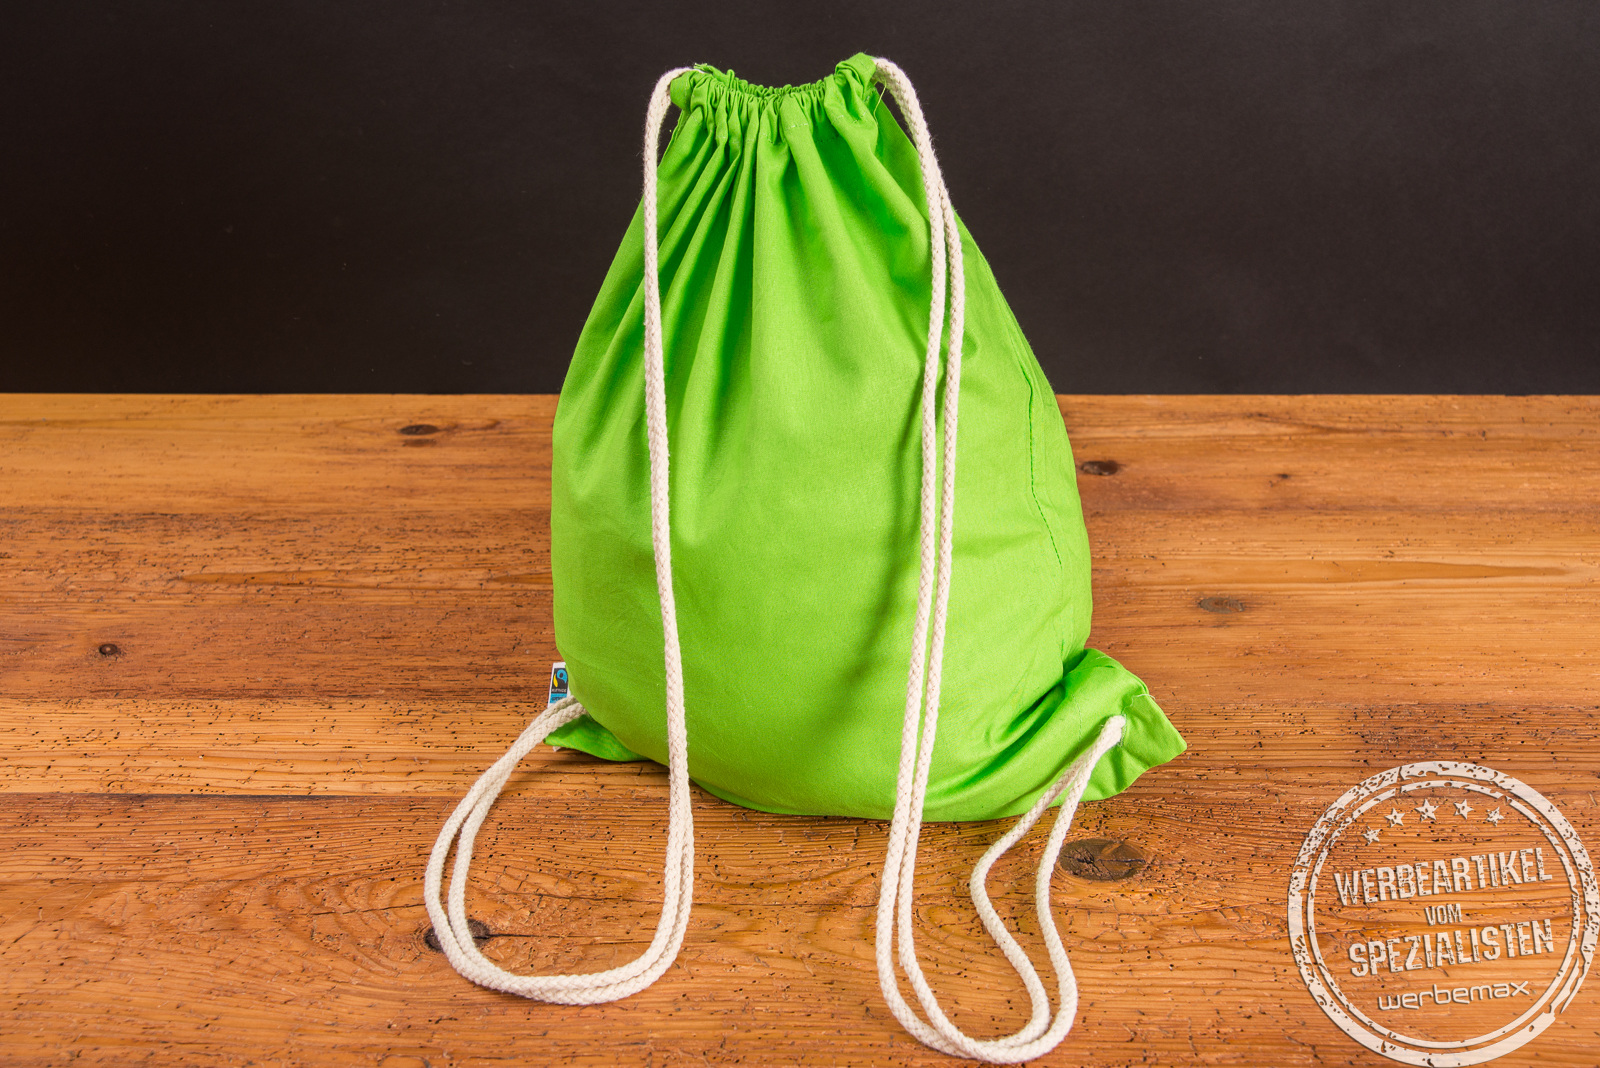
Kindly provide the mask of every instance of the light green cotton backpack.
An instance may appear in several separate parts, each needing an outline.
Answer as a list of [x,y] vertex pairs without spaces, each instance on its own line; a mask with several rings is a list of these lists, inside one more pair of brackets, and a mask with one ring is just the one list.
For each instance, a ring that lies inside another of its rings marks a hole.
[[[892,819],[876,928],[880,984],[894,1014],[917,1039],[945,1052],[1004,1064],[1034,1058],[1056,1046],[1075,1020],[1077,991],[1049,906],[1050,875],[1079,799],[1110,797],[1185,745],[1137,677],[1085,644],[1090,626],[1090,566],[1070,447],[1051,389],[976,246],[952,210],[914,90],[895,64],[860,54],[814,85],[763,89],[707,66],[671,71],[659,81],[647,114],[644,196],[577,345],[555,417],[551,528],[556,634],[573,694],[551,705],[483,777],[446,823],[427,868],[427,904],[439,939],[455,967],[478,984],[571,1005],[615,1000],[651,984],[675,959],[690,911],[693,860],[689,781],[730,802],[763,811]],[[653,759],[671,769],[664,911],[652,946],[634,963],[591,975],[512,976],[482,956],[469,934],[463,892],[475,833],[517,762],[542,740],[616,760]],[[1028,1026],[1005,1039],[974,1041],[952,1025],[936,1003],[911,948],[912,880],[920,821],[987,819],[1026,814],[979,862],[971,887],[981,917],[1027,986],[1034,1010]],[[1062,1003],[1053,1019],[1043,982],[990,905],[983,882],[991,864],[1055,802],[1062,807],[1038,868],[1038,913]],[[891,948],[894,940],[926,1020],[901,998]],[[658,166],[658,135],[670,100],[682,113]],[[445,859],[460,834],[447,904],[440,903]],[[890,93],[913,131],[908,140],[877,88]]]

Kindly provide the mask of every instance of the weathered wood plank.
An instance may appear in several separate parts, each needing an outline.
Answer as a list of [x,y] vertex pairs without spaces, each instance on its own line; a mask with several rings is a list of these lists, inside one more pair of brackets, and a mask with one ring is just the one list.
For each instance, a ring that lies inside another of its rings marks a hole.
[[1197,513],[1218,509],[1429,513],[1441,509],[1488,512],[1553,511],[1595,515],[1593,488],[1600,479],[1600,397],[1253,396],[1249,397],[1066,397],[1059,398],[1079,463],[1114,460],[1116,474],[1080,478],[1086,501],[1095,509],[1129,508]]
[[150,396],[0,395],[0,483],[8,486],[8,508],[85,508],[100,512],[136,511],[194,515],[356,508],[374,519],[475,507],[548,502],[549,432],[555,397],[227,396],[184,397]]
[[[10,508],[83,507],[192,514],[346,508],[357,498],[367,514],[445,512],[464,507],[547,502],[549,430],[554,397],[275,396],[195,397],[0,395],[0,482],[8,486]],[[1187,511],[1215,508],[1418,509],[1467,500],[1481,510],[1594,508],[1594,497],[1583,493],[1600,475],[1600,398],[1542,397],[1062,397],[1061,403],[1080,461],[1112,459],[1121,465],[1116,475],[1084,485],[1098,507],[1129,506]],[[438,427],[433,434],[402,434],[403,428]],[[1474,495],[1463,495],[1461,480],[1469,472]]]
[[[0,573],[7,624],[0,638],[0,667],[14,692],[61,699],[111,695],[182,698],[389,696],[533,700],[556,651],[550,617],[544,510],[486,511],[471,519],[423,517],[399,529],[376,527],[364,512],[314,513],[290,518],[72,515],[14,510],[0,519],[7,566]],[[1600,686],[1600,642],[1573,641],[1572,626],[1600,610],[1600,521],[1580,512],[1258,513],[1230,510],[1198,514],[1124,510],[1089,514],[1096,554],[1096,643],[1126,658],[1164,698],[1205,703],[1236,700],[1242,672],[1260,699],[1353,701],[1484,700],[1592,703]]]
[[[510,704],[456,701],[427,706],[376,699],[354,701],[170,700],[99,698],[67,702],[0,700],[0,793],[211,793],[345,796],[391,794],[459,796],[514,738],[543,701]],[[1358,779],[1379,768],[1436,755],[1440,749],[1523,776],[1559,794],[1562,782],[1575,775],[1583,785],[1562,799],[1583,814],[1600,777],[1600,712],[1594,705],[1391,702],[1332,705],[1309,700],[1197,705],[1180,693],[1173,703],[1190,711],[1181,721],[1191,748],[1178,763],[1152,773],[1159,790],[1194,791],[1224,800],[1231,783],[1248,792],[1263,774],[1290,770],[1304,779],[1300,800],[1308,807],[1327,803],[1327,783]],[[532,797],[576,800],[627,792],[661,801],[665,772],[649,762],[615,764],[542,746],[528,757],[513,791]]]
[[[869,821],[785,819],[740,811],[702,798],[696,808],[701,861],[695,918],[678,965],[657,985],[623,1004],[582,1009],[532,1004],[472,987],[424,945],[419,868],[446,800],[78,797],[43,795],[0,823],[0,957],[15,1027],[0,1041],[10,1063],[46,1063],[52,1038],[74,1029],[100,1050],[99,1064],[137,1055],[164,1064],[195,1056],[242,1064],[264,1047],[300,1064],[340,1064],[363,1052],[559,1061],[593,1055],[605,1036],[654,1037],[658,1064],[712,1058],[755,1064],[946,1063],[901,1039],[878,999],[869,939],[884,825]],[[1282,950],[1281,875],[1296,844],[1295,811],[1267,790],[1254,811],[1219,827],[1214,814],[1150,789],[1096,806],[1084,829],[1137,837],[1155,859],[1132,883],[1105,884],[1058,876],[1056,912],[1087,995],[1069,1063],[1263,1064],[1354,1063],[1345,1040],[1311,1009]],[[498,935],[485,949],[508,966],[595,970],[636,954],[647,940],[663,849],[634,800],[604,799],[578,815],[553,814],[544,802],[510,798],[485,837],[469,908]],[[984,939],[959,885],[996,825],[931,825],[920,883],[920,947],[940,992],[963,1023],[986,1033],[1020,1014],[1027,999]],[[1540,1038],[1540,1064],[1591,1064],[1596,1016],[1589,1012]],[[992,879],[1000,906],[1031,937],[1025,856],[1004,861]],[[642,1049],[620,1045],[609,1055],[651,1064]],[[1229,849],[1223,828],[1244,845]]]

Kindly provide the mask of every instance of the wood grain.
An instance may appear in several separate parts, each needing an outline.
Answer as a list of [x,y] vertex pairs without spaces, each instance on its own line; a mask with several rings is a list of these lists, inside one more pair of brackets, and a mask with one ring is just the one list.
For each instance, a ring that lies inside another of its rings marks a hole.
[[[902,1034],[877,994],[870,935],[884,827],[872,821],[773,817],[696,796],[697,908],[680,962],[651,989],[618,1005],[577,1009],[528,1003],[471,987],[422,941],[421,866],[441,818],[538,707],[554,643],[550,625],[547,473],[553,397],[0,397],[0,1063],[109,1065],[946,1064]],[[1057,912],[1085,993],[1076,1028],[1045,1064],[1381,1065],[1316,1010],[1288,952],[1284,911],[1289,869],[1308,829],[1330,801],[1367,774],[1413,759],[1469,759],[1515,775],[1552,799],[1593,846],[1600,832],[1600,398],[1369,397],[1060,398],[1079,460],[1109,474],[1079,474],[1096,564],[1096,642],[1143,675],[1192,745],[1185,756],[1081,814],[1074,838],[1130,841],[1150,860],[1120,882],[1057,875]],[[655,922],[666,786],[660,769],[543,750],[514,781],[481,845],[468,907],[493,933],[485,952],[522,968],[600,968],[636,954]],[[919,878],[919,942],[958,1021],[982,1034],[1019,1019],[1026,998],[983,936],[960,885],[1000,824],[929,825]],[[1600,1036],[1595,990],[1588,988],[1547,1033],[1497,1064],[1594,1065]],[[1003,910],[1034,939],[1024,857],[1006,859],[990,881]]]

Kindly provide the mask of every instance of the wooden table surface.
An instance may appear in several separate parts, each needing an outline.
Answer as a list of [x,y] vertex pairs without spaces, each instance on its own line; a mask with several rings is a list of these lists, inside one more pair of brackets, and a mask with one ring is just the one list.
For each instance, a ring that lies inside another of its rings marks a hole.
[[[542,705],[553,645],[547,531],[550,397],[351,397],[11,396],[0,399],[0,837],[0,1064],[89,1065],[951,1064],[901,1033],[877,993],[871,933],[886,827],[873,821],[767,816],[696,794],[696,907],[679,961],[645,993],[609,1006],[569,1009],[475,988],[424,943],[423,861],[447,810]],[[1367,775],[1413,760],[1478,762],[1515,776],[1555,802],[1593,849],[1600,846],[1600,398],[1372,397],[1063,397],[1095,556],[1095,642],[1145,678],[1192,748],[1115,799],[1086,806],[1072,837],[1128,841],[1151,858],[1133,878],[1108,882],[1057,872],[1057,913],[1084,992],[1074,1033],[1041,1064],[1383,1065],[1317,1009],[1291,957],[1285,912],[1290,870],[1307,832],[1328,804]],[[513,783],[480,842],[468,907],[493,933],[485,952],[521,969],[598,969],[634,957],[657,917],[666,789],[661,769],[542,751]],[[1022,1021],[1023,991],[983,935],[963,888],[967,870],[1003,824],[929,825],[918,880],[921,948],[956,1021],[983,1035]],[[1600,1064],[1600,978],[1546,1032],[1496,1064]],[[1026,854],[997,867],[990,885],[1036,949]]]

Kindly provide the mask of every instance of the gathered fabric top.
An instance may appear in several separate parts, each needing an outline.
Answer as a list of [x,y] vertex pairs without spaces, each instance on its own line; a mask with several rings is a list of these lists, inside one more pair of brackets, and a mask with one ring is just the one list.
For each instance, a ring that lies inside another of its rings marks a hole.
[[678,76],[670,87],[671,100],[683,113],[705,112],[721,136],[747,137],[755,131],[771,142],[786,141],[788,129],[815,127],[819,120],[825,127],[871,119],[882,101],[875,81],[876,59],[860,53],[837,65],[833,74],[811,83],[774,87],[757,85],[708,64],[700,64]]

